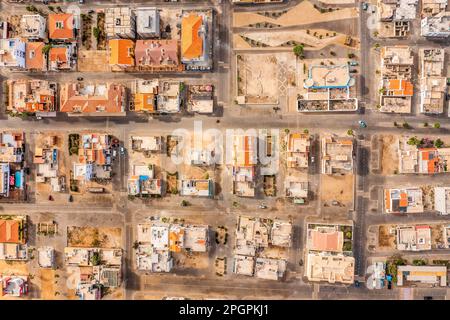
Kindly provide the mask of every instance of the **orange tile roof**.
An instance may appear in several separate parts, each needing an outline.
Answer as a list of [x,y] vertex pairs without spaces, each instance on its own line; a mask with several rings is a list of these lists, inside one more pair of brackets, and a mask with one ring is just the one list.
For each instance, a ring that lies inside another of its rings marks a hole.
[[18,221],[14,220],[0,220],[0,243],[19,243],[23,242],[20,239],[19,234],[19,230],[20,226]]
[[400,207],[407,207],[408,205],[408,201],[407,194],[405,193],[401,193],[400,196],[400,201],[399,203]]
[[[64,14],[66,13],[58,14],[49,14],[48,18],[48,22],[49,38],[52,39],[69,39],[74,38],[74,32],[73,28],[74,24],[74,19],[73,14]],[[57,26],[57,24],[60,25],[62,26]]]
[[413,87],[412,83],[406,80],[402,79],[390,79],[388,83],[388,89],[392,91],[393,91],[393,95],[398,96],[412,96],[413,94]]
[[113,39],[109,41],[109,48],[110,52],[109,65],[117,65],[134,66],[134,41],[127,39]]
[[42,51],[43,47],[45,46],[44,42],[28,42],[26,45],[26,68],[29,69],[33,69],[40,70],[44,69],[44,55]]
[[315,250],[334,251],[341,251],[342,249],[342,243],[340,243],[339,239],[340,235],[338,231],[336,231],[331,233],[327,233],[315,231],[313,232],[312,233],[312,246]]
[[147,111],[151,112],[155,111],[155,104],[154,102],[155,98],[155,94],[153,93],[136,93],[134,97],[134,103],[135,111]]
[[203,39],[200,37],[199,32],[203,21],[202,17],[195,14],[191,14],[182,18],[182,27],[181,29],[182,33],[181,37],[182,45],[181,43],[182,51],[182,57],[189,59],[193,59],[198,58],[202,55],[203,51]]
[[52,47],[49,52],[49,61],[54,62],[61,62],[66,63],[67,61],[67,52],[68,48],[66,47]]

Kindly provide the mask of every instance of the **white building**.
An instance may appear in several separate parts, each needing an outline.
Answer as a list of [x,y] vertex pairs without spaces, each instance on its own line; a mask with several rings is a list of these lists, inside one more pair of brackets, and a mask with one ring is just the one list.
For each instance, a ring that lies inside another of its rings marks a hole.
[[6,67],[14,69],[25,69],[26,65],[26,43],[18,38],[13,38],[11,39],[0,39],[0,67]]
[[430,37],[443,38],[450,37],[450,12],[443,11],[435,16],[431,17],[425,17],[421,22],[421,35],[425,37]]
[[42,16],[38,14],[32,15],[23,15],[20,22],[20,26],[22,30],[22,35],[23,37],[35,40],[40,39],[46,39],[46,19]]
[[160,38],[160,18],[159,11],[155,8],[150,8],[142,7],[136,9],[136,24],[137,34],[142,38]]
[[133,10],[127,7],[114,7],[110,8],[105,8],[105,24],[106,34],[108,38],[128,38],[132,39],[135,38],[136,30],[136,17]]
[[450,187],[435,187],[434,190],[434,209],[443,215],[447,215],[450,214]]

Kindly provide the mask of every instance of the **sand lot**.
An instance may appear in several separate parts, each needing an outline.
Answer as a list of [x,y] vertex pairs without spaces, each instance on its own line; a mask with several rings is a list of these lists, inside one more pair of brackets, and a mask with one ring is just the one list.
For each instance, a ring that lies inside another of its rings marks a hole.
[[85,227],[69,226],[67,229],[67,240],[68,246],[79,247],[89,247],[112,248],[121,248],[122,240],[122,229],[118,228],[110,227],[112,228],[105,227],[101,227],[97,228],[93,227]]
[[392,135],[388,135],[386,136],[381,136],[382,147],[381,156],[382,161],[381,162],[382,175],[391,175],[397,173],[399,160],[398,157],[398,152],[397,148],[398,144],[398,138]]
[[354,176],[352,175],[337,176],[327,175],[321,175],[321,201],[330,205],[332,201],[337,201],[345,206],[350,206],[353,201],[353,186]]
[[182,252],[174,254],[174,258],[175,262],[174,264],[177,268],[184,269],[207,269],[210,265],[210,261],[208,253],[191,253],[189,254],[185,252]]
[[78,61],[78,72],[109,72],[109,65],[108,52],[105,50],[79,50]]
[[41,299],[48,300],[54,300],[55,298],[55,271],[50,269],[42,269],[41,271],[40,269],[41,290]]

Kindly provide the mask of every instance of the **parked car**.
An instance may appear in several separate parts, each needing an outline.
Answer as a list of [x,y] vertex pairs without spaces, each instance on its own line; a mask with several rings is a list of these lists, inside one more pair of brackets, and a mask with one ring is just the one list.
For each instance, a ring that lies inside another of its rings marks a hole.
[[73,202],[73,197],[71,194],[69,197],[69,202]]
[[77,81],[83,81],[83,77],[79,77],[78,76]]
[[123,146],[121,146],[120,149],[120,153],[121,155],[125,155],[125,150]]
[[368,8],[368,4],[366,3],[362,3],[362,6],[363,10],[367,10]]

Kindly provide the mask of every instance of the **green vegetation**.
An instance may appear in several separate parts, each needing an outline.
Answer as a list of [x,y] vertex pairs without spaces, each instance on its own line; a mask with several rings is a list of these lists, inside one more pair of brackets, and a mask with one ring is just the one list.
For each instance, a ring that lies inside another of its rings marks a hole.
[[386,273],[391,275],[394,283],[398,282],[397,281],[397,272],[398,266],[404,265],[408,262],[399,255],[394,255],[388,259],[386,266]]
[[182,207],[186,207],[190,205],[190,204],[187,200],[183,200],[182,199],[181,204]]
[[410,138],[409,139],[407,142],[408,145],[412,145],[419,146],[420,144],[420,140],[415,136]]
[[347,131],[347,135],[352,136],[354,135],[354,131],[352,129],[348,129]]
[[42,53],[44,54],[48,54],[50,50],[52,47],[52,45],[50,44],[46,44],[42,49]]
[[437,129],[439,129],[441,126],[439,122],[435,122],[437,123],[434,123],[433,127]]
[[100,32],[101,33],[99,28],[97,26],[93,28],[93,34],[94,36],[97,40],[98,41],[100,36]]
[[351,251],[352,249],[352,242],[350,241],[346,241],[345,243],[344,241],[343,250],[344,251]]
[[411,126],[409,125],[410,124],[405,121],[402,125],[403,128],[406,129],[411,129]]
[[427,265],[427,261],[422,259],[414,259],[416,260],[412,260],[414,261],[412,262],[414,266],[423,266]]
[[305,134],[309,134],[309,130],[308,129],[304,129],[303,132]]
[[301,44],[297,44],[299,45],[294,46],[293,51],[294,53],[298,58],[303,59],[304,57],[304,46]]
[[430,126],[429,125],[428,122],[424,122],[423,126],[426,127]]
[[80,138],[79,134],[69,134],[69,147],[68,145],[69,151],[69,155],[78,154],[78,150],[80,141]]
[[98,252],[94,252],[92,256],[91,257],[91,261],[90,261],[93,266],[97,266],[101,264],[100,254]]
[[440,139],[439,138],[434,141],[434,146],[437,148],[442,148],[444,146],[444,142]]

